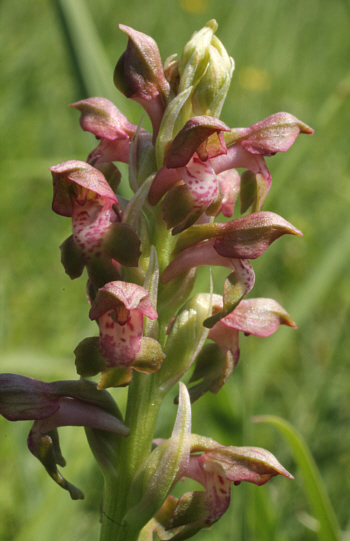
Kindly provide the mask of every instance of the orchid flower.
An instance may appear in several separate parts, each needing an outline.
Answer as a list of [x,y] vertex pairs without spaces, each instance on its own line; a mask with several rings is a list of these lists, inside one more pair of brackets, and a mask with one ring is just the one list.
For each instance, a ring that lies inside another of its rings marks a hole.
[[129,266],[137,266],[140,253],[140,242],[135,232],[129,225],[121,223],[121,217],[117,199],[104,176],[99,170],[84,162],[76,161],[66,161],[50,168],[52,173],[54,194],[52,208],[57,214],[72,218],[72,225],[73,235],[66,240],[61,247],[62,257],[62,262],[68,275],[72,278],[79,277],[86,265],[91,280],[99,287],[110,281],[119,277],[117,266],[113,261]]
[[177,481],[184,477],[190,478],[201,484],[205,490],[186,493],[177,500],[172,496],[168,496],[162,507],[151,524],[151,530],[155,531],[161,540],[182,541],[191,537],[203,528],[207,528],[219,520],[229,507],[231,496],[231,484],[238,485],[243,481],[249,482],[259,486],[263,485],[276,475],[280,475],[294,480],[292,475],[284,468],[270,452],[264,449],[255,447],[247,447],[223,446],[211,439],[191,434],[189,461],[185,468],[179,469]]
[[[83,339],[74,350],[76,370],[81,380],[47,383],[14,374],[0,374],[0,414],[12,421],[31,419],[34,423],[28,437],[28,448],[41,461],[51,477],[75,499],[83,498],[82,492],[66,481],[56,467],[65,465],[59,446],[57,428],[70,425],[85,427],[88,442],[105,480],[100,540],[152,541],[154,532],[162,539],[185,540],[218,520],[230,505],[231,487],[245,481],[261,486],[277,474],[292,478],[271,453],[257,447],[225,447],[211,439],[191,434],[191,403],[208,391],[217,394],[239,361],[239,332],[265,337],[275,332],[281,324],[297,327],[285,310],[273,299],[246,299],[256,280],[250,261],[260,257],[275,240],[287,234],[301,237],[302,233],[279,215],[262,210],[272,179],[264,159],[289,149],[300,133],[312,134],[314,130],[289,113],[277,113],[247,128],[230,129],[219,117],[232,77],[234,63],[215,34],[218,24],[212,19],[188,41],[177,61],[174,54],[163,65],[157,43],[149,36],[124,25],[119,28],[129,37],[126,48],[114,70],[114,85],[127,97],[142,105],[152,122],[152,134],[130,122],[108,99],[94,97],[70,104],[81,112],[80,127],[94,135],[100,142],[85,161],[67,161],[51,167],[53,183],[53,212],[72,219],[72,234],[60,247],[63,266],[71,279],[80,277],[86,267],[89,317],[98,324],[97,334]],[[179,381],[178,414],[169,440],[153,440],[163,399]],[[221,296],[214,294],[212,278],[209,293],[194,291],[197,267],[218,266],[230,269]],[[171,495],[172,488],[185,476],[201,484],[204,490],[184,494],[178,500]],[[122,176],[114,162],[129,163],[128,179],[133,195],[130,201],[116,194]],[[125,422],[106,388],[128,386]],[[231,219],[239,196],[241,217],[222,223],[214,220],[220,213]],[[180,380],[194,364],[189,393]],[[100,375],[98,385],[87,379]]]
[[[240,355],[239,344],[239,331],[247,335],[253,335],[259,337],[267,337],[274,333],[280,325],[286,325],[293,328],[298,328],[286,311],[274,299],[256,298],[241,301],[233,311],[215,323],[209,331],[208,338],[215,343],[205,345],[197,357],[194,371],[189,381],[191,383],[198,382],[189,389],[192,403],[206,392],[218,393],[238,363]],[[218,295],[213,295],[212,302],[213,314],[223,309],[223,298]]]
[[243,297],[249,293],[254,285],[255,277],[254,272],[248,260],[257,258],[263,253],[273,241],[285,234],[302,235],[302,233],[291,224],[276,214],[269,212],[259,212],[225,223],[216,223],[195,225],[185,231],[180,235],[174,251],[174,258],[161,275],[161,282],[166,283],[192,268],[205,265],[226,267],[233,271],[228,277],[224,286],[224,301],[223,310],[206,320],[205,325],[211,327],[217,321],[231,312],[236,307]]
[[[137,130],[137,126],[129,122],[126,117],[122,114],[114,104],[105,98],[96,97],[82,100],[69,105],[81,111],[80,124],[84,131],[88,131],[95,135],[97,139],[101,139],[100,144],[88,155],[87,162],[95,167],[107,162],[119,162],[128,163],[131,141]],[[145,130],[141,129],[141,137],[148,138],[151,136]]]
[[57,469],[57,465],[65,466],[65,461],[61,454],[58,437],[57,428],[64,426],[82,426],[125,436],[129,435],[129,429],[123,424],[119,410],[114,401],[107,391],[97,391],[95,383],[85,381],[61,381],[46,383],[35,379],[13,374],[0,374],[0,414],[10,421],[29,420],[35,421],[28,436],[28,447],[32,454],[41,461],[47,471],[57,484],[68,491],[73,499],[80,499],[84,497],[81,491],[64,479]]
[[165,77],[162,63],[157,43],[149,36],[124,25],[119,25],[120,29],[127,34],[129,38],[126,50],[117,63],[114,74],[114,82],[116,87],[129,98],[139,103],[145,110],[151,119],[154,138],[156,137],[160,126],[170,88],[168,82]]
[[[149,373],[159,370],[164,356],[158,341],[148,337],[143,337],[143,316],[153,320],[159,317],[150,300],[148,291],[142,287],[135,284],[121,281],[114,281],[99,289],[90,311],[90,319],[98,321],[100,334],[99,339],[99,349],[96,353],[96,369],[94,373],[103,372],[98,388],[103,389],[109,386],[117,386],[129,384],[132,376],[132,369],[142,372]],[[78,372],[82,375],[87,375],[85,370],[91,370],[91,367],[80,366],[80,357],[84,363],[86,348],[86,340],[90,340],[89,347],[96,340],[92,339],[85,339],[75,351],[77,359]]]
[[277,113],[249,127],[230,130],[224,123],[212,117],[202,116],[192,118],[176,136],[170,146],[165,164],[158,172],[153,182],[149,195],[149,202],[154,205],[167,193],[163,203],[164,216],[169,228],[174,227],[173,235],[192,225],[203,212],[211,214],[210,207],[214,204],[214,216],[221,207],[219,196],[220,182],[216,175],[232,169],[245,168],[255,175],[258,194],[255,211],[261,209],[271,185],[271,176],[265,162],[264,157],[287,151],[300,133],[312,134],[313,130],[289,113]]

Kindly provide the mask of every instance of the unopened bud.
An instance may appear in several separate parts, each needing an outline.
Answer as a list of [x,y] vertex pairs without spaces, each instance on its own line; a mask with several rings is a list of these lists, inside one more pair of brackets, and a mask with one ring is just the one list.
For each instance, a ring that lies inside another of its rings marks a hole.
[[234,67],[234,63],[233,59],[229,57],[226,50],[223,46],[219,39],[213,36],[208,50],[209,54],[209,59],[206,71],[196,87],[192,99],[193,111],[195,115],[207,115],[219,117],[231,80]]
[[215,20],[210,20],[204,28],[194,34],[191,39],[186,45],[184,49],[178,66],[180,78],[179,92],[183,91],[192,86],[194,90],[192,97],[192,106],[194,115],[202,115],[219,116],[229,87],[234,67],[233,59],[228,56],[227,52],[219,39],[213,36],[217,28],[217,24]]
[[214,33],[218,27],[217,22],[213,19],[206,24],[206,26],[197,32],[195,32],[189,42],[184,47],[179,63],[180,82],[179,93],[188,88],[196,85],[204,74],[207,68],[209,59],[209,49]]

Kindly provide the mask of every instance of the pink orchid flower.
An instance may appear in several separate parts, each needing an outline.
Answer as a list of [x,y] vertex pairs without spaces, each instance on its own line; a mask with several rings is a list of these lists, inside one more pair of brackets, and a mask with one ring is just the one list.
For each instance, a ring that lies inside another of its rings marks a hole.
[[[227,177],[221,177],[221,183],[217,176],[226,171],[239,168],[247,169],[255,175],[259,190],[257,210],[261,209],[271,185],[271,176],[265,162],[264,157],[287,151],[300,133],[312,134],[313,130],[289,113],[277,113],[247,128],[230,129],[221,121],[212,117],[202,116],[192,118],[177,135],[170,145],[165,165],[159,170],[150,189],[149,198],[150,203],[155,206],[167,192],[164,202],[164,216],[169,228],[173,227],[173,234],[178,233],[193,224],[203,212],[215,215],[222,206],[220,195],[220,183],[226,191]],[[169,207],[176,205],[176,200],[180,200],[175,211],[170,214]],[[177,213],[177,219],[172,217]]]
[[[107,99],[99,97],[95,97],[72,103],[69,107],[73,107],[81,111],[80,124],[84,131],[88,131],[95,135],[97,139],[101,139],[100,143],[88,156],[87,162],[95,167],[103,163],[116,161],[128,163],[131,140],[137,131],[137,126],[129,122],[126,117],[122,114],[114,104]],[[141,130],[141,136],[145,137],[150,136],[145,130]]]
[[147,373],[157,371],[164,356],[157,341],[147,337],[143,337],[143,316],[152,320],[156,319],[158,315],[149,298],[148,291],[137,284],[120,281],[115,281],[107,284],[99,290],[90,310],[90,319],[98,321],[100,333],[99,341],[101,354],[108,364],[104,370],[105,374],[99,384],[99,388],[104,388],[105,382],[115,376],[114,385],[124,385],[131,380],[132,373],[131,368]]
[[[189,389],[192,403],[208,391],[215,394],[219,392],[237,364],[240,356],[239,343],[239,333],[242,332],[246,335],[252,335],[260,337],[267,337],[274,333],[280,325],[286,325],[296,329],[296,325],[287,312],[274,300],[263,298],[243,300],[227,315],[215,323],[209,331],[208,338],[214,342],[206,344],[197,357],[195,368],[189,382],[194,384]],[[223,310],[223,298],[217,294],[212,296],[212,308],[214,314]]]
[[[78,161],[66,161],[50,168],[52,173],[54,194],[52,208],[57,214],[72,218],[72,227],[73,235],[61,246],[62,256],[62,261],[68,274],[72,279],[80,276],[86,264],[90,278],[98,287],[118,277],[117,266],[112,261],[116,261],[127,266],[137,266],[140,253],[140,242],[134,230],[129,226],[122,223],[117,198],[104,176],[99,170],[84,162]],[[125,251],[125,241],[128,245],[129,251]],[[100,263],[96,265],[95,261],[100,259]]]
[[[154,528],[160,539],[168,539],[169,534],[172,534],[171,540],[178,541],[188,539],[203,528],[207,528],[220,519],[229,507],[231,496],[231,484],[238,485],[243,481],[249,482],[260,486],[266,483],[274,476],[280,475],[293,479],[292,475],[282,466],[272,454],[264,449],[253,447],[225,447],[208,438],[192,435],[189,461],[185,468],[179,471],[178,478],[185,477],[193,479],[202,485],[205,490],[186,493],[177,500],[169,495],[163,506],[166,512],[162,508],[155,518]],[[163,517],[163,527],[156,519]]]

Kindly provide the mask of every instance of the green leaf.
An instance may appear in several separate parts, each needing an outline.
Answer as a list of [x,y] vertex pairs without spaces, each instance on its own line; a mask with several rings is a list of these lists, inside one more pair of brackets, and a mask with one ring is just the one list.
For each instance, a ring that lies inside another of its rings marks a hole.
[[290,423],[276,416],[267,416],[254,417],[254,422],[262,422],[270,424],[278,428],[287,441],[293,453],[296,462],[300,470],[307,498],[311,509],[320,526],[318,536],[321,541],[341,541],[341,535],[335,514],[325,488],[316,464],[312,455],[306,443],[302,437]]

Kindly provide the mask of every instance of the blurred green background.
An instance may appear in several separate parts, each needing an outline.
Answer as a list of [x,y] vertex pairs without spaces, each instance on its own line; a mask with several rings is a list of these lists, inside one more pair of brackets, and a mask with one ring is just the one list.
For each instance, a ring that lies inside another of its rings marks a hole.
[[[316,129],[313,137],[300,137],[287,154],[267,159],[274,183],[263,209],[277,212],[304,232],[304,238],[281,238],[254,264],[257,281],[252,295],[276,298],[298,323],[299,331],[284,328],[268,339],[241,337],[241,362],[221,393],[204,397],[193,407],[193,431],[213,438],[227,445],[253,445],[269,448],[295,476],[295,482],[277,478],[264,487],[234,486],[231,509],[211,531],[198,533],[196,540],[308,541],[318,539],[317,524],[308,505],[302,476],[282,435],[269,425],[252,425],[250,417],[267,413],[284,417],[304,436],[315,458],[345,539],[350,539],[349,503],[350,499],[350,331],[350,278],[350,222],[349,127],[350,119],[350,3],[344,0],[87,0],[1,0],[1,182],[0,215],[1,224],[0,307],[1,372],[14,372],[46,380],[76,378],[72,351],[80,340],[96,329],[88,320],[83,281],[71,282],[61,267],[58,246],[70,233],[70,221],[51,213],[52,190],[48,166],[70,159],[84,159],[95,144],[92,135],[80,131],[77,112],[66,105],[94,94],[112,99],[137,124],[143,111],[114,90],[111,71],[126,45],[126,36],[117,29],[120,22],[155,37],[163,58],[180,52],[192,33],[214,17],[220,25],[217,34],[237,63],[232,83],[221,117],[230,127],[248,126],[277,111],[288,111]],[[67,493],[59,489],[25,448],[30,423],[9,423],[0,417],[0,537],[1,541],[64,540],[98,540],[101,476],[93,462],[82,429],[61,429],[62,449],[68,463],[65,476],[84,491],[86,500],[72,503]],[[169,398],[159,425],[159,436],[167,436],[176,411]],[[226,272],[215,273],[215,286],[220,293]],[[117,390],[114,397],[123,405],[126,392]]]

